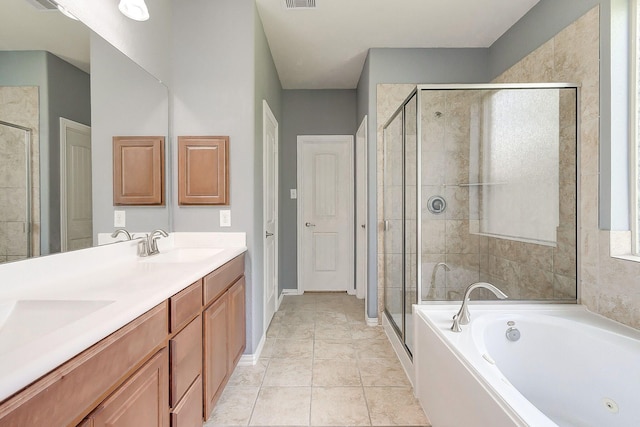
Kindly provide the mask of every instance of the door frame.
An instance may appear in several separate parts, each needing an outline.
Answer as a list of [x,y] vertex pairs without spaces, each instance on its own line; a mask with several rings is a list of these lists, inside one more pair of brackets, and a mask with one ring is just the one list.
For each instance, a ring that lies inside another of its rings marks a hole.
[[[350,180],[350,184],[349,189],[351,193],[349,198],[353,201],[349,206],[350,228],[350,234],[352,238],[352,243],[351,254],[355,249],[355,235],[354,231],[355,217],[355,202],[354,197],[355,191],[354,160],[354,135],[297,135],[297,144],[297,194],[297,288],[298,294],[303,294],[305,290],[303,280],[303,247],[304,225],[303,210],[305,193],[302,191],[304,182],[303,171],[303,158],[302,153],[305,143],[339,142],[349,145],[350,159],[349,164],[351,169],[349,174]],[[347,293],[351,295],[355,293],[355,263],[352,262],[354,285],[353,289],[347,289]]]
[[[367,304],[368,289],[368,225],[367,216],[368,210],[367,175],[368,171],[367,164],[368,148],[367,115],[365,115],[356,133],[355,144],[356,159],[355,176],[355,208],[356,233],[355,240],[355,276],[356,296],[360,299],[365,299],[365,308]],[[362,165],[362,170],[358,170],[358,165]],[[359,214],[360,211],[364,211],[364,215]],[[365,229],[363,234],[361,228]],[[362,197],[357,196],[362,193]]]
[[67,245],[68,236],[67,209],[68,198],[67,193],[67,178],[66,173],[67,165],[66,158],[67,152],[66,147],[66,129],[71,128],[81,131],[88,131],[91,136],[91,127],[62,117],[59,118],[59,132],[60,170],[60,238],[61,252],[64,252],[68,250]]
[[[274,277],[276,289],[275,294],[275,303],[274,312],[278,311],[280,303],[279,286],[279,272],[278,268],[279,260],[279,225],[278,221],[279,215],[279,155],[279,124],[268,104],[263,98],[263,150],[266,144],[266,126],[267,120],[271,121],[275,127],[275,135],[274,146],[275,150],[274,171],[274,197],[275,201],[274,208],[275,212],[274,239],[275,254],[274,265]],[[265,332],[269,325],[266,320],[267,310],[267,295],[266,288],[263,297],[263,320]],[[268,156],[265,156],[263,151],[263,195],[266,194],[267,179],[265,179],[266,167]],[[263,197],[263,223],[262,236],[266,236],[266,215],[267,205],[266,198]],[[267,260],[266,251],[263,251],[263,278],[266,279],[267,269]]]

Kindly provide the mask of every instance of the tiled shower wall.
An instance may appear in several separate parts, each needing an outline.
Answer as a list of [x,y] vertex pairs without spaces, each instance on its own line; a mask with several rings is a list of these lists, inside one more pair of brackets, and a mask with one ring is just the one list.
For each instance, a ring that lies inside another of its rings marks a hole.
[[[0,157],[0,226],[0,263],[10,261],[22,259],[27,256],[27,245],[24,236],[25,211],[24,204],[24,183],[19,174],[14,172],[16,167],[23,168],[24,152],[22,143],[24,132],[3,126],[0,132],[0,143],[8,155]],[[39,255],[40,232],[39,173],[39,102],[38,87],[14,87],[2,86],[0,90],[0,120],[33,129],[32,136],[30,165],[31,169],[32,191],[31,209],[32,221],[32,233],[31,237],[32,255]]]

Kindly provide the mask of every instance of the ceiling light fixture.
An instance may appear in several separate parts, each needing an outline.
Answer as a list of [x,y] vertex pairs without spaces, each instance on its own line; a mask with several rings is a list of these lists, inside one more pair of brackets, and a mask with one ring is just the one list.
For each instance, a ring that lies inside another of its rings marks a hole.
[[144,21],[148,20],[150,16],[148,10],[147,6],[144,0],[120,0],[118,8],[124,15],[131,19],[138,21]]

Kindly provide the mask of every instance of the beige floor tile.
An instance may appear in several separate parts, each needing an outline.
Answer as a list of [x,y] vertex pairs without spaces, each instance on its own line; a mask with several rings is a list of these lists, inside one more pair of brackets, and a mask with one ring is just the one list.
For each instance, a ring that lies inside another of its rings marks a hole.
[[282,323],[280,322],[275,322],[275,324],[272,320],[272,322],[267,330],[266,337],[269,338],[277,338],[282,327]]
[[353,340],[353,343],[358,359],[385,358],[391,358],[398,359],[390,343],[386,340]]
[[272,356],[274,358],[311,358],[313,354],[314,339],[308,339],[298,340],[292,339],[276,339]]
[[276,338],[266,338],[265,343],[264,345],[260,356],[263,358],[268,358],[272,357],[274,349],[275,349]]
[[319,359],[347,359],[351,360],[355,358],[355,352],[352,340],[315,340],[314,351],[314,358]]
[[362,387],[313,387],[312,391],[311,410],[311,426],[371,426],[367,406]]
[[314,333],[315,327],[314,323],[304,323],[300,324],[287,324],[280,327],[278,337],[284,339],[310,339],[314,338]]
[[350,325],[351,335],[351,339],[381,340],[388,340],[385,332],[382,326],[369,326],[363,323],[358,323]]
[[300,358],[282,359],[271,359],[265,375],[263,385],[266,386],[311,386],[312,376],[312,358]]
[[351,330],[347,324],[332,324],[316,323],[315,328],[315,338],[318,339],[324,340],[328,339],[349,340],[351,339]]
[[401,364],[397,359],[388,358],[382,359],[359,359],[358,364],[363,386],[389,386],[412,387]]
[[308,425],[310,413],[311,393],[311,387],[262,387],[258,396],[249,425],[254,426],[299,426]]
[[249,422],[260,388],[258,387],[237,387],[227,386],[222,394],[211,415],[203,427],[230,426],[247,426]]
[[357,363],[353,360],[333,359],[316,359],[313,363],[313,386],[361,386],[360,374]]
[[420,405],[413,395],[411,388],[388,387],[364,387],[364,390],[367,402],[372,425],[375,426],[428,426],[430,425]]
[[249,366],[237,366],[230,378],[228,384],[230,386],[261,386],[270,359],[261,358],[255,365]]

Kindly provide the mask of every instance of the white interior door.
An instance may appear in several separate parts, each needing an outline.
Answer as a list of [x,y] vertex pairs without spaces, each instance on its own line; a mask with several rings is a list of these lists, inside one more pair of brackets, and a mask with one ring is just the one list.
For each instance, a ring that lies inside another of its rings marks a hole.
[[264,326],[266,331],[277,308],[278,300],[278,234],[277,230],[278,216],[278,124],[266,101],[263,99],[263,142],[264,146],[263,159],[263,183],[264,205],[263,209],[265,242],[264,247]]
[[60,200],[61,218],[61,251],[67,251],[91,247],[93,243],[92,234],[92,191],[91,154],[91,129],[87,126],[60,117],[60,158],[61,196]]
[[298,158],[297,162],[298,174],[298,267],[299,291],[354,291],[354,206],[353,135],[341,136],[298,136]]
[[357,298],[362,299],[366,297],[367,283],[367,255],[368,251],[367,238],[367,117],[365,116],[356,134],[356,143],[355,147],[356,153],[356,252],[356,294]]

